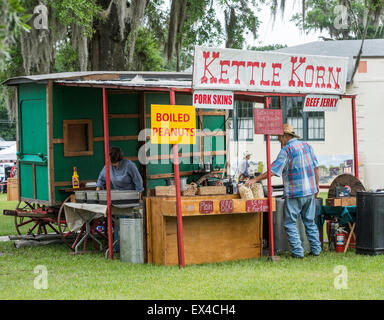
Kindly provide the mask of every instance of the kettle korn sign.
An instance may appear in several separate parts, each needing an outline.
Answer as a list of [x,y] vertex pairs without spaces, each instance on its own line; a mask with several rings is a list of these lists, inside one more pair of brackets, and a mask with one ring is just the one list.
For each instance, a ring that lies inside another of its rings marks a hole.
[[308,56],[293,54],[214,48],[206,48],[196,46],[194,55],[193,76],[193,82],[192,86],[194,90],[214,89],[240,91],[251,91],[293,93],[345,94],[346,86],[347,68],[348,58],[340,57]]

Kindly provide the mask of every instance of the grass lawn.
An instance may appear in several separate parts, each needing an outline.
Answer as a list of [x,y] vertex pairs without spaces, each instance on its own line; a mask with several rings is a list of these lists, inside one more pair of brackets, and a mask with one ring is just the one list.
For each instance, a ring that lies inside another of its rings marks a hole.
[[3,210],[6,209],[16,209],[18,202],[16,201],[7,201],[7,194],[0,193],[0,236],[12,235],[17,234],[16,227],[15,229],[14,217],[10,216],[4,216],[3,214]]
[[[186,299],[200,299],[204,300],[221,299],[247,300],[276,299],[384,299],[384,256],[370,256],[356,255],[352,249],[346,254],[325,251],[320,257],[306,257],[302,260],[292,259],[287,256],[282,256],[279,262],[271,262],[265,257],[254,259],[213,264],[193,265],[185,268],[160,266],[146,264],[142,265],[123,263],[116,259],[112,261],[104,259],[102,254],[93,254],[73,256],[69,254],[69,249],[63,245],[52,245],[41,247],[27,247],[16,249],[12,242],[0,242],[0,299],[119,299],[167,299],[171,300]],[[48,273],[48,289],[35,289],[34,282],[38,274],[33,272],[37,266],[44,266]],[[0,214],[0,235],[15,234],[12,218]],[[341,276],[333,271],[340,265],[346,270],[345,278],[347,289],[336,289],[334,285]],[[16,203],[8,203],[2,199],[0,209],[16,207]]]

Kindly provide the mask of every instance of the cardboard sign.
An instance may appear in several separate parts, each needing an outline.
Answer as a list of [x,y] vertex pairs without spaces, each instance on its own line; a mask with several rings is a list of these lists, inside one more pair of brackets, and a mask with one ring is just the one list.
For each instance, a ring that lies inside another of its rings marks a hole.
[[331,94],[344,94],[346,89],[348,57],[335,57],[293,54],[223,48],[212,48],[195,46],[193,70],[193,79],[192,86],[194,90],[220,90],[243,91],[275,92],[286,93]]
[[267,199],[259,199],[257,200],[247,200],[246,203],[246,211],[249,212],[267,212],[269,208],[268,201]]
[[340,97],[339,96],[331,95],[326,96],[324,95],[307,95],[305,99],[304,104],[303,110],[304,112],[331,111],[337,111],[340,99]]
[[199,91],[194,91],[193,96],[193,105],[197,108],[204,108],[225,109],[233,109],[234,103],[234,96],[232,91],[210,90],[211,91],[205,90],[197,90]]
[[254,109],[255,134],[279,135],[283,134],[283,116],[282,109]]
[[213,211],[213,201],[201,201],[199,205],[199,212],[205,214],[214,212]]
[[174,105],[151,105],[151,144],[195,144],[196,140],[196,121],[195,108],[194,106]]
[[221,200],[220,203],[220,212],[223,213],[229,213],[233,212],[234,209],[233,200],[229,199],[225,200]]

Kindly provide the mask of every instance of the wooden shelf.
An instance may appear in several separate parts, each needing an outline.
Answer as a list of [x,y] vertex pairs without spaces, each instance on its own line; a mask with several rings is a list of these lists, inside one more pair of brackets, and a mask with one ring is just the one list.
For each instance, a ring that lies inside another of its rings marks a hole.
[[[239,199],[239,195],[219,195],[217,196],[204,196],[182,197],[183,223],[183,235],[185,259],[186,264],[210,263],[242,259],[258,258],[262,256],[262,250],[263,212],[246,212],[246,199]],[[148,263],[153,263],[163,265],[177,265],[178,261],[177,238],[177,226],[175,197],[147,197],[146,202],[146,237],[147,259]],[[219,213],[218,204],[223,200],[233,202],[233,213]],[[204,214],[199,212],[200,203],[205,201],[213,205],[213,212]]]
[[[247,199],[239,199],[237,195],[214,195],[212,196],[203,196],[181,197],[182,213],[182,217],[193,216],[222,215],[225,214],[246,214],[258,212],[258,211],[247,211]],[[151,197],[151,202],[159,211],[161,215],[171,217],[177,217],[175,197]],[[212,208],[205,213],[201,213],[202,209],[200,208],[201,202],[206,202],[209,201]],[[225,209],[221,207],[221,202],[224,200],[232,200],[231,209]],[[276,211],[276,202],[274,197],[272,200],[272,211]],[[262,199],[251,199],[254,200],[262,200],[264,203],[268,201],[267,197]],[[259,212],[267,212],[269,207],[265,207],[265,209]]]

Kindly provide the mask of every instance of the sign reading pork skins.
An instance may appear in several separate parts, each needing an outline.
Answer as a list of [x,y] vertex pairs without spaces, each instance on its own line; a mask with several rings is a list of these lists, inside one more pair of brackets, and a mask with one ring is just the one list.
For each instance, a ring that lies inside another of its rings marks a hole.
[[254,109],[255,134],[279,135],[283,135],[283,118],[282,109]]
[[151,105],[151,144],[195,144],[196,140],[196,121],[195,108],[194,106],[176,105]]
[[223,48],[210,48],[195,46],[193,72],[193,79],[192,86],[194,90],[220,90],[266,92],[293,93],[332,94],[340,95],[345,93],[346,87],[348,57],[335,57],[280,53],[274,52],[251,51]]
[[307,95],[305,99],[304,104],[303,111],[305,112],[330,111],[337,111],[340,99],[340,97],[339,96],[331,95],[326,96],[324,95]]
[[197,108],[201,108],[224,109],[233,109],[234,103],[234,97],[233,92],[229,91],[213,90],[198,90],[193,92],[193,105]]

